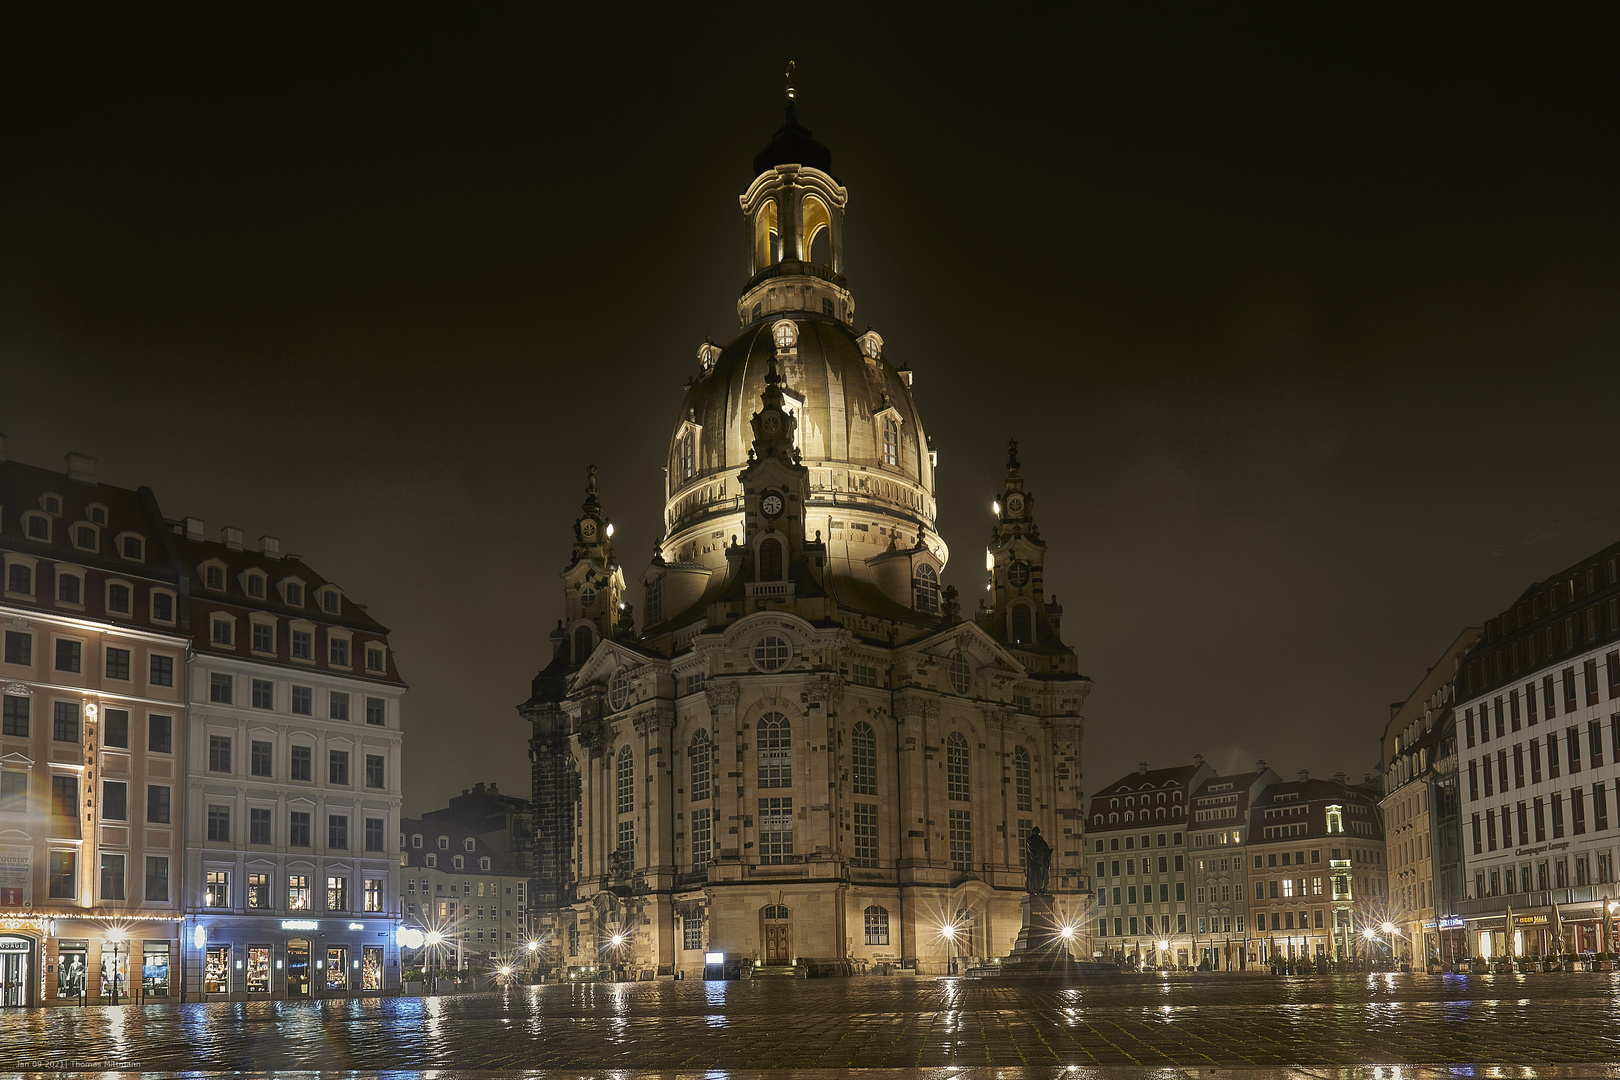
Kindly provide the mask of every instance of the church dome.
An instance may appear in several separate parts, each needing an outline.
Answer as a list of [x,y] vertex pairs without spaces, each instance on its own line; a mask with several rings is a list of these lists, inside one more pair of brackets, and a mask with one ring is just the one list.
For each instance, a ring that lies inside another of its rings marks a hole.
[[933,533],[936,516],[933,455],[912,395],[910,370],[898,370],[882,357],[882,338],[870,331],[859,335],[838,319],[806,312],[785,312],[754,321],[726,347],[707,344],[698,352],[704,370],[689,386],[672,436],[667,485],[666,537],[662,554],[669,561],[721,563],[723,554],[711,559],[741,528],[741,494],[735,475],[748,464],[753,438],[750,422],[760,403],[773,357],[780,373],[786,408],[798,418],[796,446],[811,476],[807,528],[834,540],[834,528],[881,534],[913,544],[921,533],[943,559],[944,546]]

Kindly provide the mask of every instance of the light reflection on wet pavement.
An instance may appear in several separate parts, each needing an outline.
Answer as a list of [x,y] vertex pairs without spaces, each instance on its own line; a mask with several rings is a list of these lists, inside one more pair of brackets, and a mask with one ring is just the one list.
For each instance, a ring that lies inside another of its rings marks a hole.
[[[56,1066],[84,1071],[206,1074],[240,1070],[282,1076],[305,1072],[393,1075],[490,1076],[561,1070],[572,1076],[623,1076],[642,1071],[736,1080],[758,1070],[831,1078],[857,1068],[864,1080],[881,1080],[884,1071],[957,1080],[1082,1077],[1103,1066],[1110,1076],[1294,1075],[1416,1080],[1438,1077],[1620,1076],[1620,982],[1613,975],[1549,973],[1529,976],[1393,976],[1285,979],[1262,976],[1127,977],[1073,985],[896,978],[726,983],[679,982],[521,987],[497,994],[353,1001],[220,1003],[173,1006],[64,1008],[0,1013],[0,1070],[43,1071]],[[1479,1062],[1500,1069],[1414,1068]]]

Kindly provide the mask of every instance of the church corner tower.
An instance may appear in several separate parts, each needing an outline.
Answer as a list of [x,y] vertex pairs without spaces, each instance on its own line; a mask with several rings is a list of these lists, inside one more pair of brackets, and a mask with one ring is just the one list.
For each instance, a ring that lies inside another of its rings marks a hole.
[[724,954],[727,971],[847,973],[886,963],[934,973],[1008,954],[1022,924],[1024,838],[1038,826],[1054,847],[1050,886],[1080,955],[1089,957],[1088,887],[1080,810],[1080,707],[1090,686],[1059,634],[1059,607],[1043,593],[1045,551],[1014,450],[991,544],[992,605],[966,620],[955,590],[941,583],[950,552],[937,527],[936,452],[914,397],[915,374],[877,330],[855,327],[855,299],[845,276],[844,220],[850,193],[832,172],[832,153],[803,125],[791,87],[784,121],[753,161],[752,179],[740,197],[746,274],[737,297],[738,328],[728,340],[704,339],[672,421],[661,532],[640,582],[643,623],[638,634],[592,474],[564,581],[565,617],[553,635],[553,656],[521,713],[533,726],[540,932],[555,945],[558,966],[611,970],[625,978],[704,973],[707,955]]

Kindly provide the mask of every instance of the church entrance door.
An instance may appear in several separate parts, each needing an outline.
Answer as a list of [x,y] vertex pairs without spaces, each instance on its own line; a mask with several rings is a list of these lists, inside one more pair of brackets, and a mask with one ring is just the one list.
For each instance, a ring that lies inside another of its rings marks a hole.
[[770,965],[788,964],[791,958],[789,944],[789,926],[776,924],[766,926],[766,963]]

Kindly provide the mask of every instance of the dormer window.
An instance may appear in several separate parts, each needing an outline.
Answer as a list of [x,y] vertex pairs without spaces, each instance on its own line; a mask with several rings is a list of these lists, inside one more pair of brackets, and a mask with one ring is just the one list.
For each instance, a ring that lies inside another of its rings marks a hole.
[[57,599],[59,603],[71,605],[82,605],[82,578],[75,574],[63,571],[59,569],[57,575]]
[[374,673],[384,673],[386,669],[386,657],[385,650],[381,647],[368,645],[365,650],[366,658],[366,671]]
[[303,584],[294,580],[286,580],[282,584],[284,602],[290,606],[299,607],[303,606]]
[[124,558],[135,561],[142,561],[144,557],[144,539],[137,535],[125,533],[119,536],[117,543],[121,554]]
[[465,850],[470,852],[475,850],[475,840],[469,837],[464,839],[464,846]]
[[25,516],[25,532],[30,539],[48,542],[51,536],[51,523],[49,518],[43,514],[37,513],[30,513]]
[[340,613],[340,594],[334,589],[327,589],[322,591],[322,607],[325,612],[335,614]]
[[251,573],[246,576],[245,582],[247,595],[252,598],[263,599],[266,594],[266,580],[263,575]]
[[453,868],[459,870],[464,869],[464,858],[460,854],[453,856]]
[[796,324],[791,320],[783,319],[772,325],[772,336],[778,352],[792,350],[797,346],[798,332]]
[[215,591],[225,591],[225,571],[223,565],[212,563],[204,567],[204,583],[206,588]]
[[106,607],[110,614],[125,615],[131,615],[131,601],[132,593],[131,586],[124,582],[112,582],[107,585]]
[[53,494],[47,494],[42,497],[41,503],[42,507],[47,514],[57,515],[61,513],[61,502],[60,497]]
[[449,846],[449,841],[447,836],[441,836],[437,838],[437,844],[440,850],[448,850]]
[[422,841],[423,839],[421,834],[413,834],[411,838],[411,846],[414,848],[419,849],[423,846]]
[[107,522],[107,511],[105,507],[100,505],[91,505],[87,510],[87,516],[91,522],[98,526],[105,526]]
[[81,524],[74,528],[74,545],[81,550],[94,551],[98,550],[99,538],[98,531],[94,526]]
[[856,342],[862,354],[869,359],[876,360],[881,356],[883,342],[881,336],[870,330],[856,338]]
[[426,866],[430,868],[435,868],[437,865],[437,858],[435,854],[427,854],[424,861]]
[[491,861],[489,857],[481,857],[479,861],[479,869],[488,872],[491,868]]

